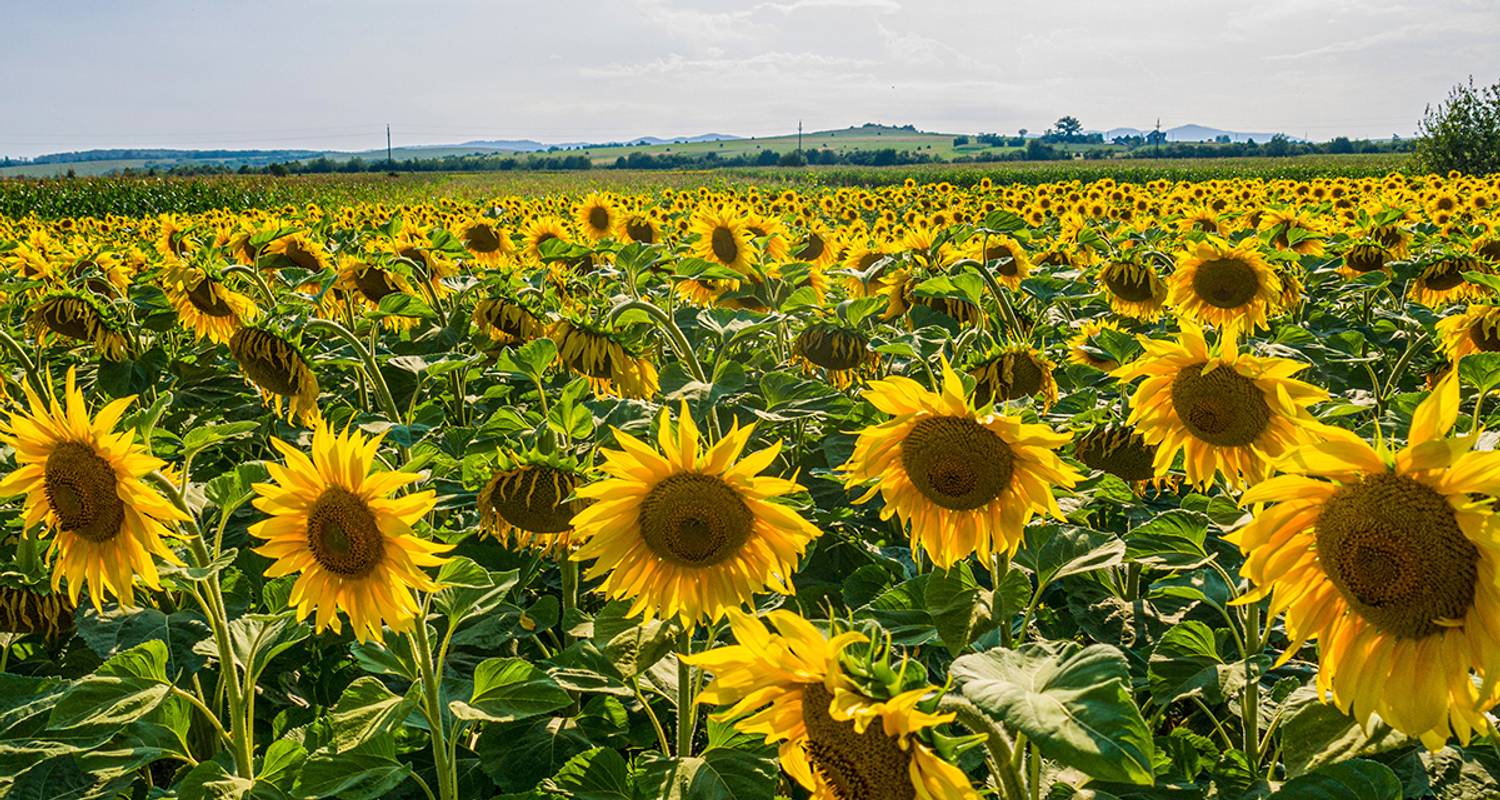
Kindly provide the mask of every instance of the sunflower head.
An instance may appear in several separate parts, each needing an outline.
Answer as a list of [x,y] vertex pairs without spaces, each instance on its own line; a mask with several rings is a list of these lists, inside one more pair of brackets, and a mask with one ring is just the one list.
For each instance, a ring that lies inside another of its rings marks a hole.
[[1106,263],[1099,271],[1097,281],[1105,291],[1112,310],[1122,316],[1148,321],[1156,319],[1161,313],[1168,294],[1167,285],[1149,265],[1129,260],[1117,260]]
[[879,493],[885,501],[882,517],[897,515],[909,525],[913,547],[922,546],[936,565],[944,569],[973,552],[986,560],[995,548],[1013,554],[1021,544],[1024,526],[1038,511],[1062,516],[1050,488],[1055,485],[1072,487],[1080,477],[1054,452],[1070,438],[1043,425],[1025,423],[1017,417],[980,412],[969,402],[958,374],[944,361],[941,392],[930,392],[910,379],[897,376],[874,382],[864,396],[878,409],[893,418],[860,432],[851,460],[840,468],[848,487],[867,486],[867,491],[854,502],[865,503]]
[[869,372],[875,363],[875,356],[870,347],[869,339],[857,330],[829,321],[810,323],[797,337],[793,345],[793,353],[805,366],[826,369],[832,383],[842,388],[846,388],[858,380],[860,376]]
[[751,267],[756,258],[753,245],[753,237],[742,214],[732,208],[707,206],[695,213],[691,221],[690,231],[698,237],[691,247],[695,256],[724,266],[748,276],[752,271]]
[[602,470],[608,477],[580,488],[576,496],[594,502],[572,518],[575,536],[583,542],[573,558],[592,561],[587,577],[603,579],[598,590],[611,598],[631,600],[630,614],[677,619],[690,627],[706,619],[717,620],[761,590],[790,594],[796,563],[819,530],[777,499],[802,490],[797,482],[758,474],[779,454],[779,445],[740,458],[754,428],[736,426],[712,447],[701,447],[699,432],[684,404],[676,426],[664,409],[658,429],[659,451],[623,432],[614,431],[622,450],[605,450]]
[[539,316],[518,300],[503,296],[481,299],[476,305],[473,314],[473,325],[499,344],[517,344],[540,338],[546,334],[546,324]]
[[53,642],[73,629],[75,608],[66,595],[58,592],[45,592],[33,587],[2,585],[0,589],[0,632],[27,635],[38,635]]
[[175,309],[182,324],[199,337],[225,345],[241,325],[253,323],[259,314],[259,309],[251,298],[234,290],[204,269],[179,263],[168,269],[162,277],[164,292]]
[[601,397],[614,395],[636,398],[648,398],[655,395],[659,388],[658,373],[648,359],[631,354],[617,337],[608,330],[574,319],[562,317],[553,324],[549,333],[558,346],[558,363],[589,379],[596,395]]
[[1411,284],[1408,295],[1411,299],[1429,307],[1438,307],[1454,303],[1480,299],[1489,293],[1486,288],[1468,281],[1462,273],[1471,271],[1488,272],[1485,264],[1477,257],[1466,252],[1457,251],[1439,253],[1428,261]]
[[1235,323],[1247,331],[1266,326],[1268,316],[1278,311],[1282,288],[1280,277],[1254,247],[1251,239],[1234,246],[1209,236],[1179,256],[1177,268],[1172,275],[1168,287],[1168,301],[1183,318],[1217,326]]
[[30,309],[30,324],[40,345],[45,345],[49,336],[53,335],[93,345],[105,359],[117,361],[129,357],[130,345],[124,331],[124,325],[115,316],[90,295],[73,292],[59,292],[42,297]]
[[1016,344],[996,349],[978,359],[968,371],[975,381],[974,404],[981,406],[1029,397],[1038,397],[1045,410],[1058,400],[1058,387],[1053,375],[1054,363],[1041,352],[1032,346]]
[[591,240],[598,241],[615,235],[621,221],[614,202],[608,196],[595,192],[587,196],[575,209],[575,217],[578,228]]
[[15,449],[17,468],[0,481],[0,496],[24,495],[26,526],[42,523],[53,538],[47,555],[55,561],[52,578],[54,591],[67,579],[69,601],[76,605],[85,586],[96,609],[112,594],[124,606],[133,605],[135,579],[152,589],[160,589],[155,557],[176,564],[182,563],[166,544],[175,523],[188,518],[144,480],[166,464],[150,455],[131,433],[114,429],[133,398],[116,399],[91,417],[70,368],[61,400],[50,390],[45,400],[25,385],[28,404],[10,413],[9,419],[0,424],[0,440]]
[[458,221],[452,226],[453,232],[462,243],[476,262],[486,267],[498,267],[517,251],[511,239],[509,232],[499,226],[495,220],[485,217],[474,217]]
[[1458,377],[1450,372],[1414,412],[1406,447],[1394,452],[1385,445],[1374,449],[1350,432],[1340,431],[1286,453],[1276,464],[1285,474],[1254,486],[1240,501],[1254,510],[1253,520],[1228,537],[1247,557],[1241,570],[1255,588],[1240,603],[1271,597],[1270,613],[1286,612],[1285,629],[1293,641],[1281,661],[1290,660],[1309,639],[1319,642],[1318,694],[1364,723],[1373,714],[1436,751],[1453,735],[1466,744],[1474,733],[1491,730],[1485,714],[1500,698],[1500,639],[1489,622],[1500,610],[1500,550],[1493,533],[1499,520],[1488,500],[1500,487],[1500,452],[1472,450],[1473,437],[1448,438],[1459,412]]
[[250,534],[266,542],[254,551],[275,561],[265,570],[268,578],[297,574],[290,598],[300,620],[315,614],[315,628],[341,631],[340,611],[346,614],[358,640],[383,640],[383,625],[399,631],[408,630],[421,610],[412,592],[439,589],[422,568],[442,566],[448,546],[419,538],[411,528],[435,505],[435,492],[424,491],[395,496],[395,490],[418,480],[420,476],[400,471],[372,472],[382,437],[367,438],[356,430],[335,431],[319,418],[314,425],[310,454],[276,438],[271,440],[285,462],[267,465],[274,483],[255,484],[254,506],[269,517],[251,526]]
[[510,547],[530,549],[552,557],[566,556],[573,548],[572,517],[589,504],[572,495],[584,481],[584,474],[574,461],[547,457],[537,453],[505,455],[477,497],[482,529]]
[[318,416],[317,402],[319,386],[310,364],[295,345],[269,330],[246,326],[237,330],[228,343],[230,351],[247,380],[258,389],[267,403],[280,415],[284,400],[288,417],[294,413],[306,423]]
[[1450,362],[1457,364],[1462,357],[1476,352],[1500,352],[1500,306],[1481,304],[1471,304],[1464,311],[1441,318],[1435,325],[1444,354]]
[[1127,426],[1098,426],[1086,432],[1076,440],[1074,454],[1077,459],[1090,468],[1113,475],[1129,483],[1139,485],[1154,481],[1157,477],[1154,467],[1155,451],[1138,432]]

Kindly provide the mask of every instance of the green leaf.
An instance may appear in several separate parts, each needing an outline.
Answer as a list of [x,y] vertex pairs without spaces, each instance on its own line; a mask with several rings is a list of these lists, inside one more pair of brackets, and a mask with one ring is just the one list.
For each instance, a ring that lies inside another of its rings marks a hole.
[[535,787],[558,772],[574,756],[595,746],[581,731],[573,720],[559,717],[545,717],[507,724],[485,725],[475,748],[480,760],[480,766],[501,791],[518,792]]
[[202,762],[192,769],[178,786],[178,795],[181,800],[240,800],[249,796],[254,787],[254,782],[231,774],[222,764],[212,760]]
[[430,319],[436,316],[430,306],[420,298],[400,292],[395,292],[381,298],[377,310],[369,314],[374,318],[381,318],[394,316]]
[[332,748],[338,752],[351,750],[390,730],[405,719],[416,706],[419,697],[414,690],[403,697],[392,692],[375,678],[364,675],[347,687],[330,713],[329,720],[332,731]]
[[169,693],[169,685],[153,678],[105,676],[91,676],[74,683],[60,698],[49,716],[48,729],[63,730],[84,727],[104,729],[119,728],[144,717],[157,707]]
[[1126,534],[1126,559],[1162,569],[1185,569],[1201,565],[1208,556],[1204,546],[1209,520],[1205,514],[1177,509],[1163,513]]
[[557,346],[550,338],[538,338],[519,347],[502,351],[497,359],[497,368],[535,383],[540,382],[548,369],[557,357]]
[[684,258],[675,265],[674,273],[679,277],[697,280],[726,280],[741,281],[746,279],[745,275],[730,268],[714,262],[699,258]]
[[297,796],[337,797],[341,800],[376,800],[382,798],[407,780],[412,770],[394,757],[394,745],[388,736],[352,751],[337,753],[322,751],[312,754],[303,766],[296,788]]
[[1308,684],[1294,692],[1284,701],[1282,731],[1283,760],[1289,777],[1296,777],[1357,756],[1379,754],[1412,745],[1415,741],[1396,731],[1375,717],[1367,728],[1331,704],[1320,702],[1314,686]]
[[614,749],[594,748],[575,755],[559,769],[556,775],[545,783],[545,789],[575,800],[633,800],[635,796],[632,791],[629,768],[623,757]]
[[1478,352],[1462,358],[1459,363],[1459,373],[1462,380],[1477,388],[1481,392],[1487,392],[1500,384],[1500,353]]
[[158,640],[150,640],[121,652],[111,657],[96,670],[95,675],[125,678],[135,678],[163,683],[168,682],[166,671],[168,652],[166,644]]
[[630,604],[622,601],[611,601],[594,618],[593,639],[605,656],[609,658],[621,675],[628,678],[643,673],[669,653],[674,645],[674,627],[660,620],[646,622],[627,616]]
[[455,557],[440,569],[437,581],[443,588],[434,597],[436,608],[448,618],[448,624],[455,628],[468,619],[494,611],[518,582],[519,571],[489,572],[468,557]]
[[1047,525],[1029,530],[1027,546],[1017,554],[1016,562],[1032,570],[1036,575],[1039,586],[1045,586],[1060,578],[1122,564],[1127,544],[1110,533],[1069,525]]
[[[291,611],[273,615],[259,614],[249,614],[229,622],[229,638],[231,651],[238,665],[246,669],[252,677],[261,675],[272,658],[312,635],[310,627],[295,620]],[[199,646],[206,650],[212,649],[207,642]]]
[[682,759],[661,758],[650,752],[641,759],[638,776],[639,790],[648,797],[666,800],[762,800],[774,794],[779,774],[777,763],[774,759],[746,751],[726,748],[708,749],[701,757]]
[[51,758],[34,765],[19,774],[4,795],[7,800],[73,800],[90,795],[102,781],[98,777],[88,774],[78,767],[73,757],[65,755]]
[[508,722],[550,712],[569,705],[572,698],[546,672],[519,658],[493,658],[481,662],[475,670],[472,696],[468,702],[452,700],[449,705],[451,711],[459,719],[493,722]]
[[1028,736],[1046,757],[1068,765],[1097,779],[1153,785],[1154,740],[1131,696],[1128,664],[1119,650],[1104,644],[1080,649],[1074,644],[1049,645],[1029,644],[1015,650],[996,649],[956,659],[951,674],[958,680],[961,692],[986,715]]
[[1236,669],[1243,675],[1243,667],[1226,665],[1220,657],[1214,632],[1207,624],[1189,619],[1173,627],[1155,645],[1148,663],[1148,681],[1153,701],[1162,707],[1184,697],[1199,696],[1212,705],[1225,700],[1226,681]]
[[1329,765],[1290,780],[1267,800],[1402,800],[1403,794],[1400,780],[1390,768],[1380,763],[1364,759],[1355,759]]
[[270,477],[264,461],[250,461],[236,465],[232,470],[209,481],[204,488],[205,496],[209,502],[219,507],[221,516],[228,516],[254,496],[253,484],[265,481]]
[[960,562],[948,570],[933,570],[924,588],[925,605],[945,646],[954,656],[966,650],[984,621],[988,620],[989,613],[988,604],[989,594],[978,586],[968,562]]
[[187,459],[206,448],[218,443],[237,437],[258,429],[261,423],[254,421],[237,422],[193,427],[182,438],[182,458]]

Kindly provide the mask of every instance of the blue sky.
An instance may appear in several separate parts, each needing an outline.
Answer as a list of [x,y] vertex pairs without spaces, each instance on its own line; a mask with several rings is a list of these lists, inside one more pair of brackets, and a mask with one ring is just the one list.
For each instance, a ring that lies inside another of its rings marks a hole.
[[4,0],[4,33],[0,43],[0,154],[19,155],[110,146],[373,148],[384,145],[384,124],[392,123],[398,144],[437,143],[492,137],[590,141],[717,132],[757,136],[792,131],[800,117],[810,131],[872,121],[954,132],[1038,130],[1071,113],[1090,128],[1190,124],[1326,138],[1339,134],[1380,137],[1411,133],[1425,106],[1472,73],[1482,84],[1500,79],[1500,7],[1495,0],[1182,0],[1136,3],[1075,0],[772,0],[761,2],[642,0],[515,2],[508,0],[258,0],[243,2]]

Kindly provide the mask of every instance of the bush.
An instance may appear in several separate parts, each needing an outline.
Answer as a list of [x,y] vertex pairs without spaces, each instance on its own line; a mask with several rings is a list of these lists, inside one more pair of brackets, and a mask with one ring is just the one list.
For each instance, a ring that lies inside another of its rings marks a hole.
[[1453,170],[1473,174],[1487,174],[1500,172],[1500,82],[1487,87],[1476,88],[1471,77],[1467,84],[1460,84],[1451,91],[1446,102],[1435,109],[1429,106],[1420,125],[1421,137],[1417,146],[1418,163],[1427,171],[1441,173]]

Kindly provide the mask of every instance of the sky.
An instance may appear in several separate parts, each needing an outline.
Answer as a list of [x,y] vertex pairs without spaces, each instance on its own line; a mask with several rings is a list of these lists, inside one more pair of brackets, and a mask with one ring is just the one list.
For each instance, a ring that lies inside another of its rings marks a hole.
[[1133,3],[1086,0],[601,0],[421,0],[219,0],[0,0],[0,155],[20,156],[101,147],[370,149],[384,146],[387,122],[398,146],[516,138],[594,142],[709,133],[768,135],[874,122],[952,133],[1040,131],[1065,114],[1078,117],[1089,130],[1195,123],[1236,131],[1277,132],[1320,140],[1339,135],[1382,138],[1413,133],[1425,107],[1472,74],[1480,85],[1500,80],[1500,0],[1151,0]]

